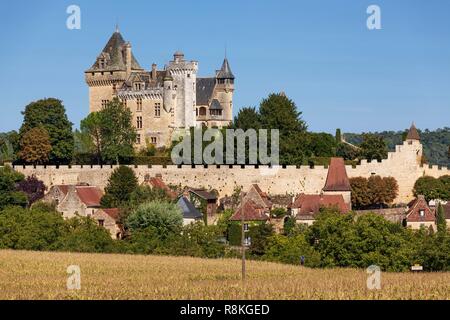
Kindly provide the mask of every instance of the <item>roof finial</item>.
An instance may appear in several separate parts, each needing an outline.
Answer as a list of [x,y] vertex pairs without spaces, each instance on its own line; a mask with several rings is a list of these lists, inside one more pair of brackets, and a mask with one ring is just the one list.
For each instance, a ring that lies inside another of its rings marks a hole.
[[227,45],[225,41],[225,59],[227,59]]
[[120,19],[116,18],[116,22],[115,31],[117,33],[119,33],[119,20]]

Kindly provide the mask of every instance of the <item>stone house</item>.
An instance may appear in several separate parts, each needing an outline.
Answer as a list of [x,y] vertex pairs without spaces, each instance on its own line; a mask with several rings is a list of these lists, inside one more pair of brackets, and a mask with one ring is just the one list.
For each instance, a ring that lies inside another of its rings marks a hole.
[[[217,219],[217,197],[216,193],[211,191],[207,191],[203,189],[199,189],[189,188],[186,193],[193,205],[199,210],[206,210],[206,220],[207,224],[214,224]],[[205,208],[202,207],[205,206]]]
[[119,209],[115,208],[111,208],[109,209],[97,209],[91,217],[97,221],[98,225],[103,227],[108,230],[110,234],[113,239],[122,239],[122,226],[119,222]]
[[259,207],[264,209],[266,213],[270,213],[271,209],[272,209],[273,205],[270,198],[267,193],[262,191],[258,184],[252,184],[249,190],[243,195],[241,203],[245,203],[251,201]]
[[101,207],[100,203],[103,193],[101,189],[95,186],[75,185],[56,185],[51,187],[48,193],[44,197],[44,201],[55,204],[58,211],[62,213],[64,218],[71,218],[76,216],[76,215],[85,217],[93,215],[97,209]]
[[428,204],[423,195],[419,195],[418,198],[412,201],[408,205],[408,209],[406,214],[405,223],[407,227],[414,229],[420,229],[421,227],[430,228],[430,226],[433,230],[437,230],[436,221],[436,214],[435,210],[429,207]]
[[151,177],[147,174],[144,178],[144,182],[143,185],[146,185],[152,187],[150,188],[155,188],[164,190],[167,195],[170,199],[175,200],[177,197],[177,193],[173,190],[168,187],[163,180],[161,175],[156,175],[155,177]]
[[[244,227],[245,237],[244,244],[248,246],[251,244],[251,239],[248,233],[251,227],[255,226],[262,223],[266,223],[270,218],[270,212],[268,212],[266,208],[256,203],[252,200],[248,199],[240,205],[234,214],[230,217],[230,221],[235,223],[235,226],[239,226],[239,228],[234,228],[233,231],[239,233],[242,227],[241,222],[244,221]],[[233,245],[239,245],[240,243],[233,241],[229,241]],[[240,234],[237,238],[241,238]],[[230,229],[228,233],[232,232]]]

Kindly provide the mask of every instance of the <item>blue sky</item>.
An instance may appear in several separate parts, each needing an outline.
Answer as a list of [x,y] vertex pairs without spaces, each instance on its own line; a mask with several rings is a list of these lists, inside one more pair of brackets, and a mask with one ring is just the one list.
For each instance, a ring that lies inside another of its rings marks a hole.
[[[0,38],[2,42],[0,53],[0,77],[1,103],[0,132],[19,128],[22,120],[21,112],[29,102],[45,97],[56,97],[64,101],[70,120],[76,125],[88,114],[88,89],[84,81],[84,70],[90,67],[113,32],[118,19],[123,37],[132,43],[135,56],[144,68],[149,69],[154,61],[161,69],[176,50],[182,50],[187,58],[199,61],[201,76],[212,75],[222,62],[226,44],[228,58],[236,78],[235,115],[242,106],[257,106],[269,93],[283,91],[294,100],[311,130],[333,132],[337,126],[345,132],[405,129],[413,121],[422,129],[450,126],[450,0],[388,0],[355,0],[265,1],[261,0],[193,1],[106,1],[102,0],[40,1],[1,1]],[[66,25],[66,9],[71,3],[81,7],[81,30],[67,30]],[[368,30],[366,26],[367,6],[377,4],[381,9],[382,30]]]

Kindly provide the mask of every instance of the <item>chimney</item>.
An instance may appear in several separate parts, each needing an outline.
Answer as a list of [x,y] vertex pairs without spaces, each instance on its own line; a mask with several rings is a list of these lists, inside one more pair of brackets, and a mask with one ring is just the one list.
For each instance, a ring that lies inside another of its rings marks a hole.
[[126,52],[126,69],[127,77],[130,76],[131,72],[132,63],[132,59],[131,46],[130,42],[128,42],[125,44]]
[[157,66],[154,62],[152,65],[151,76],[152,80],[156,80],[157,76],[157,72],[156,68]]

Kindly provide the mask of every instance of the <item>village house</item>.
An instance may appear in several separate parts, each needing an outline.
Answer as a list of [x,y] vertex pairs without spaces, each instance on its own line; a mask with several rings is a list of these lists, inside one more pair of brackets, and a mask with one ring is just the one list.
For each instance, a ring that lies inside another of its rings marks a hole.
[[207,191],[203,189],[198,189],[190,188],[185,192],[185,196],[187,196],[195,207],[196,208],[201,211],[205,210],[206,216],[206,223],[210,225],[215,224],[218,217],[216,216],[217,210],[217,197],[216,193],[211,191]]
[[346,213],[351,211],[351,186],[347,174],[344,161],[342,158],[331,158],[330,164],[325,185],[320,194],[299,194],[290,207],[291,215],[296,218],[297,223],[301,223],[311,225],[315,220],[316,215],[319,213],[321,208],[333,208],[342,213]]
[[91,217],[97,221],[98,225],[103,227],[108,230],[110,234],[113,239],[122,239],[122,227],[119,221],[119,209],[115,208],[111,208],[109,209],[97,209]]
[[166,185],[162,179],[162,176],[157,174],[155,177],[150,177],[150,175],[146,175],[144,178],[144,182],[143,185],[146,185],[152,187],[150,188],[155,188],[164,190],[167,195],[170,199],[175,200],[177,197],[177,193]]
[[198,221],[204,221],[203,218],[203,214],[195,208],[195,206],[189,201],[187,197],[183,196],[182,196],[178,198],[177,204],[181,211],[183,216],[183,225],[186,225],[194,223]]
[[415,229],[419,229],[423,227],[427,228],[431,227],[434,231],[437,229],[436,222],[436,213],[434,209],[430,208],[428,204],[423,195],[419,195],[417,199],[415,199],[408,204],[408,209],[406,215],[405,221],[405,225],[409,228]]

